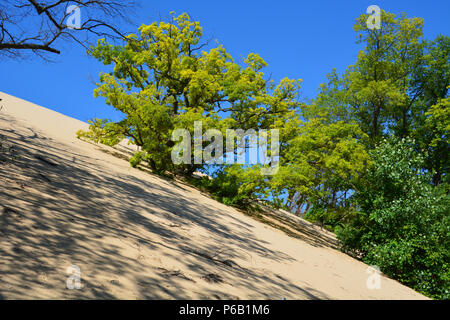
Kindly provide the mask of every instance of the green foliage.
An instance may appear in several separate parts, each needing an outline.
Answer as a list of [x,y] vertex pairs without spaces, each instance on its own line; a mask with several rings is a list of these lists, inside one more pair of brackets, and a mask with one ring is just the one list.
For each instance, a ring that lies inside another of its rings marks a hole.
[[136,152],[129,160],[130,164],[132,167],[136,167],[142,162],[146,155],[146,153],[144,152]]
[[[317,96],[309,107],[304,108],[304,115],[306,119],[323,118],[324,123],[355,122],[367,136],[360,136],[358,140],[370,151],[370,159],[374,163],[366,174],[360,171],[359,178],[346,187],[349,192],[356,192],[342,214],[342,219],[336,224],[328,203],[312,201],[305,216],[308,220],[335,226],[339,231],[344,250],[363,258],[367,263],[376,264],[387,274],[428,295],[437,298],[448,298],[448,236],[449,153],[448,135],[449,125],[450,39],[446,36],[439,36],[433,41],[426,41],[422,35],[423,19],[382,12],[382,29],[369,30],[366,25],[367,15],[362,15],[356,20],[355,29],[364,48],[358,55],[357,61],[340,77],[334,69],[328,76],[328,83],[321,85]],[[408,139],[398,144],[384,141],[374,150],[380,141],[391,136]],[[325,181],[329,183],[333,180],[328,177]]]
[[111,122],[106,119],[95,119],[87,121],[90,125],[90,131],[79,130],[76,134],[79,139],[83,138],[92,141],[96,143],[101,143],[110,146],[116,145],[121,142],[121,140],[125,138],[125,134],[119,134],[117,133],[120,128],[118,124]]
[[436,298],[449,298],[449,261],[450,229],[448,209],[450,200],[448,194],[440,193],[430,185],[430,175],[422,170],[424,158],[414,150],[414,141],[406,139],[398,141],[394,138],[382,141],[376,149],[370,152],[374,163],[356,189],[354,197],[359,207],[359,212],[353,221],[339,230],[338,237],[345,250],[361,256],[366,263],[378,266],[386,274],[423,293]]
[[424,63],[423,54],[424,43],[422,30],[424,22],[422,18],[407,18],[404,14],[399,16],[383,11],[381,18],[383,22],[380,29],[369,30],[366,26],[366,15],[362,15],[357,21],[354,28],[359,37],[359,41],[365,44],[364,50],[359,53],[355,66],[350,67],[345,75],[348,83],[348,97],[353,113],[360,122],[363,129],[375,143],[386,129],[397,130],[402,137],[407,135],[410,122],[410,110],[416,93],[409,90],[414,71]]
[[[226,170],[230,168],[221,168],[215,172],[214,177],[204,176],[200,178],[191,178],[190,182],[196,186],[209,192],[214,199],[227,205],[237,207],[243,209],[251,209],[251,196],[239,190],[242,183],[237,175],[229,174]],[[239,170],[237,166],[235,169]]]
[[[175,142],[170,139],[174,129],[181,128],[189,129],[192,135],[193,120],[204,120],[204,130],[210,128],[260,128],[269,127],[275,119],[293,108],[300,80],[282,79],[278,85],[264,79],[261,69],[268,64],[256,54],[251,53],[244,59],[243,65],[237,64],[222,46],[218,45],[207,50],[207,43],[201,43],[202,29],[199,22],[192,21],[186,13],[176,16],[172,15],[171,22],[157,22],[139,27],[139,35],[130,35],[123,46],[114,46],[100,38],[96,47],[92,47],[89,53],[105,65],[112,65],[112,71],[100,74],[100,80],[94,93],[95,97],[104,97],[107,103],[123,114],[124,120],[117,122],[96,119],[91,123],[90,132],[86,133],[80,132],[79,135],[103,143],[114,144],[126,137],[146,154],[133,157],[133,166],[141,160],[148,161],[153,171],[162,172],[167,170],[191,172],[202,167],[193,165],[181,165],[177,168],[173,167],[170,155]],[[219,112],[226,116],[218,117]]]
[[321,118],[311,118],[308,122],[302,123],[298,128],[296,136],[288,141],[282,153],[281,168],[273,178],[273,188],[280,191],[287,190],[289,207],[295,211],[299,212],[306,207],[308,203],[317,205],[331,211],[336,210],[342,205],[346,205],[346,197],[345,193],[355,182],[364,171],[366,166],[370,160],[364,146],[359,140],[365,136],[356,123],[348,123],[341,121],[328,124]]
[[441,142],[448,142],[449,135],[450,129],[450,101],[449,97],[444,99],[439,99],[437,104],[431,106],[429,110],[424,115],[429,116],[426,120],[426,126],[433,134],[432,140],[430,145],[435,147]]
[[433,42],[427,42],[424,53],[424,65],[417,69],[414,75],[412,86],[417,93],[417,98],[411,109],[412,126],[411,135],[416,141],[418,150],[426,149],[427,153],[425,159],[425,168],[433,173],[433,185],[439,185],[444,181],[448,175],[450,164],[448,137],[449,110],[448,90],[450,87],[450,38],[446,36],[438,36]]

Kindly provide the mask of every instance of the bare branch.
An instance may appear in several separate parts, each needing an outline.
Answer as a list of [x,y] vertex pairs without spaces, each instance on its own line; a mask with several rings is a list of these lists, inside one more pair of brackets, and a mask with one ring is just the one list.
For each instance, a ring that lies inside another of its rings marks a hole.
[[5,49],[11,49],[22,50],[26,49],[37,50],[42,50],[58,54],[60,54],[60,51],[56,49],[43,45],[29,43],[23,44],[9,44],[5,43],[7,44],[0,44],[0,50]]
[[[94,42],[89,40],[89,35],[94,36],[95,40],[99,37],[109,38],[114,40],[124,39],[127,33],[123,32],[119,26],[130,22],[127,13],[138,5],[132,0],[27,0],[2,0],[0,6],[0,53],[8,54],[14,57],[20,56],[19,51],[23,52],[29,50],[36,54],[42,52],[57,54],[61,52],[59,48],[60,40],[71,40],[87,48]],[[66,21],[71,13],[66,11],[71,4],[78,6],[82,13],[82,25],[76,29],[69,28]]]

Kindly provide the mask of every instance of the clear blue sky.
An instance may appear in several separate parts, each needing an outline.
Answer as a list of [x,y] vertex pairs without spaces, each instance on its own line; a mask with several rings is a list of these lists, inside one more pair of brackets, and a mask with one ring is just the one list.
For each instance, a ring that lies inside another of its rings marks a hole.
[[[270,64],[264,71],[271,74],[276,81],[285,76],[303,79],[302,93],[304,98],[314,98],[318,85],[325,81],[325,75],[335,66],[340,73],[355,60],[359,48],[355,43],[356,36],[352,28],[354,19],[366,11],[368,5],[375,4],[385,10],[395,13],[405,12],[410,17],[417,16],[425,19],[424,33],[427,39],[432,39],[439,34],[449,35],[450,23],[450,1],[446,0],[419,1],[415,0],[327,1],[282,1],[248,0],[232,1],[141,0],[142,6],[136,14],[136,29],[138,25],[155,21],[168,16],[170,11],[178,13],[187,12],[202,24],[206,37],[212,36],[225,46],[235,59],[242,58],[252,51],[259,54]],[[103,98],[93,99],[94,82],[98,79],[99,72],[106,69],[101,63],[86,55],[84,49],[74,43],[63,45],[61,56],[54,56],[56,62],[48,63],[36,58],[20,61],[0,60],[0,91],[2,91],[84,121],[95,117],[116,119],[117,117],[104,102]]]

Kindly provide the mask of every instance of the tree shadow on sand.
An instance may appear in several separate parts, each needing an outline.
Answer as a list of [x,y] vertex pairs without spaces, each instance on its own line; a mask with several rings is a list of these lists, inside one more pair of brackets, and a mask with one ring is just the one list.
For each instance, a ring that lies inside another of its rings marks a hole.
[[[90,155],[80,153],[72,146],[47,138],[31,128],[21,128],[17,122],[17,128],[0,130],[14,146],[19,157],[14,161],[0,165],[0,298],[117,299],[133,284],[133,292],[127,297],[141,299],[183,299],[195,297],[213,299],[240,298],[227,293],[223,286],[236,284],[254,292],[254,298],[282,299],[287,296],[309,299],[327,298],[325,294],[292,282],[272,272],[237,264],[235,260],[260,257],[281,263],[287,263],[296,260],[287,254],[270,249],[267,242],[255,238],[251,225],[223,211],[223,206],[212,206],[190,195],[190,188],[153,176],[149,179],[143,180],[132,174],[120,175],[107,167],[100,166],[94,152]],[[72,264],[83,266],[81,275],[83,286],[82,290],[67,290],[67,267]],[[223,282],[198,292],[185,292],[184,282],[203,282],[210,273],[218,275]],[[178,261],[183,267],[179,270],[164,269],[151,260],[162,248],[164,253],[162,259]],[[207,239],[201,244],[189,230],[201,230]],[[226,252],[211,259],[214,254],[227,248]],[[0,121],[15,121],[2,115]],[[316,247],[324,244],[312,242]],[[124,250],[124,242],[130,253]],[[227,224],[223,218],[227,214]]]

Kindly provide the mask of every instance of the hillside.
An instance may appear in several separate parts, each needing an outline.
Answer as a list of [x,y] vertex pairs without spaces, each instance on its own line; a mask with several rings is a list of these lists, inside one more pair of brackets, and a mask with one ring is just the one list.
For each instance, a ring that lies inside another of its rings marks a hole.
[[[112,154],[120,151],[78,140],[74,133],[79,129],[88,127],[85,123],[0,92],[0,132],[2,144],[12,148],[2,156],[0,166],[0,299],[277,299],[424,299],[425,297],[391,279],[382,276],[380,290],[369,290],[366,285],[368,275],[366,265],[336,250],[334,236],[300,219],[273,212],[263,217],[264,223],[218,202],[183,182],[167,180],[131,167],[127,161]],[[67,269],[71,264],[81,268],[81,290],[66,289]]]

